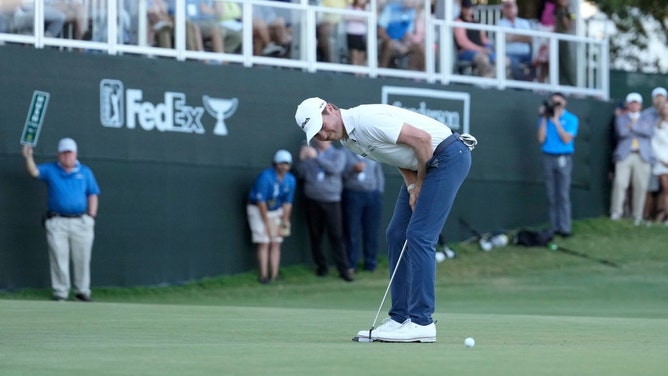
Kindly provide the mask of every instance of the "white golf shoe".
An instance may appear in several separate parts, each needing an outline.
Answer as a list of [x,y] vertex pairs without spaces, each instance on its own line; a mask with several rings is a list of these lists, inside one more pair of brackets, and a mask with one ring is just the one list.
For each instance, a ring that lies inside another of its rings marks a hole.
[[[390,318],[385,318],[381,325],[371,331],[371,340],[375,340],[379,333],[384,333],[391,332],[400,328],[403,324],[396,321]],[[357,337],[369,339],[369,330],[362,330],[358,332]]]
[[377,341],[390,342],[436,342],[436,330],[435,325],[433,322],[427,325],[419,325],[407,319],[400,327],[395,330],[375,333],[372,333],[372,339]]

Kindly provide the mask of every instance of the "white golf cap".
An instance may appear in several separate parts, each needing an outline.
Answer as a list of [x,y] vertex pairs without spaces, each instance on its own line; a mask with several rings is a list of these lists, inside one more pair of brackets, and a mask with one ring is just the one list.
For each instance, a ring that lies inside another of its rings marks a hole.
[[295,114],[295,118],[298,125],[306,134],[306,138],[307,144],[322,128],[323,124],[322,113],[327,103],[325,100],[317,97],[313,97],[305,100],[300,104],[298,106]]
[[274,157],[273,162],[277,164],[284,163],[292,164],[292,158],[291,153],[285,150],[279,150],[275,153]]
[[652,98],[656,97],[657,95],[661,95],[665,97],[668,97],[668,93],[666,89],[662,87],[656,87],[652,92]]
[[640,94],[636,92],[631,92],[633,93],[629,93],[626,97],[626,102],[628,103],[637,102],[642,104],[643,100],[641,95]]
[[75,141],[71,138],[64,138],[59,141],[58,148],[58,153],[60,153],[68,151],[73,152],[77,152],[77,145]]

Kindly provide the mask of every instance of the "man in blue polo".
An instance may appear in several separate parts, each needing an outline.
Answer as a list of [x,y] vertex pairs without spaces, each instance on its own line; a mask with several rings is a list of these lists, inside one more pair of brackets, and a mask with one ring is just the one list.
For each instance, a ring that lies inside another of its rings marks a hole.
[[563,93],[553,93],[550,99],[552,106],[544,106],[539,110],[540,114],[537,131],[537,138],[541,146],[542,154],[542,165],[549,208],[549,217],[552,231],[556,234],[565,237],[570,237],[572,233],[571,226],[571,210],[570,189],[573,166],[574,141],[578,131],[579,120],[575,115],[566,110],[567,101]]
[[77,144],[72,138],[64,138],[59,141],[57,161],[36,165],[33,156],[33,148],[29,145],[24,145],[22,152],[30,175],[45,182],[48,188],[48,208],[45,225],[49,250],[53,300],[62,301],[67,299],[70,291],[70,259],[73,267],[73,279],[76,300],[91,302],[90,279],[90,264],[94,235],[94,225],[98,207],[98,196],[101,192],[91,169],[77,161]]
[[281,254],[281,245],[284,238],[290,235],[292,206],[296,188],[296,179],[293,174],[289,172],[293,163],[292,156],[287,150],[278,150],[274,155],[272,167],[266,168],[257,176],[249,193],[247,205],[247,216],[252,235],[252,242],[257,245],[258,278],[260,283],[266,284],[278,280]]

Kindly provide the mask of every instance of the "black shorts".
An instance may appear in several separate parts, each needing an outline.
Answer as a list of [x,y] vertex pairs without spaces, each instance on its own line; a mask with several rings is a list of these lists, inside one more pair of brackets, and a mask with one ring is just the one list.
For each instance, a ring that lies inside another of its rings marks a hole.
[[358,50],[366,52],[367,48],[366,37],[366,35],[351,34],[347,34],[347,39],[348,49],[351,50]]

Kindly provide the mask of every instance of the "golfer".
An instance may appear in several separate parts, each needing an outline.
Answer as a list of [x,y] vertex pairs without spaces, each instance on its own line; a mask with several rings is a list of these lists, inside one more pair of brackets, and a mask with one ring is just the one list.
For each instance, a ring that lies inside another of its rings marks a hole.
[[[320,98],[314,97],[305,100],[298,106],[295,117],[298,125],[306,134],[307,143],[314,137],[319,140],[338,141],[355,153],[371,159],[397,167],[404,179],[387,232],[388,255],[391,273],[396,267],[396,273],[391,288],[391,306],[388,319],[376,329],[359,331],[358,336],[373,340],[389,342],[436,342],[436,330],[432,317],[435,307],[435,246],[453,204],[457,192],[469,171],[471,163],[471,151],[477,142],[472,136],[454,134],[449,127],[429,117],[391,105],[379,104],[362,105],[348,109],[340,109]],[[407,245],[402,262],[398,262],[405,242]]]

